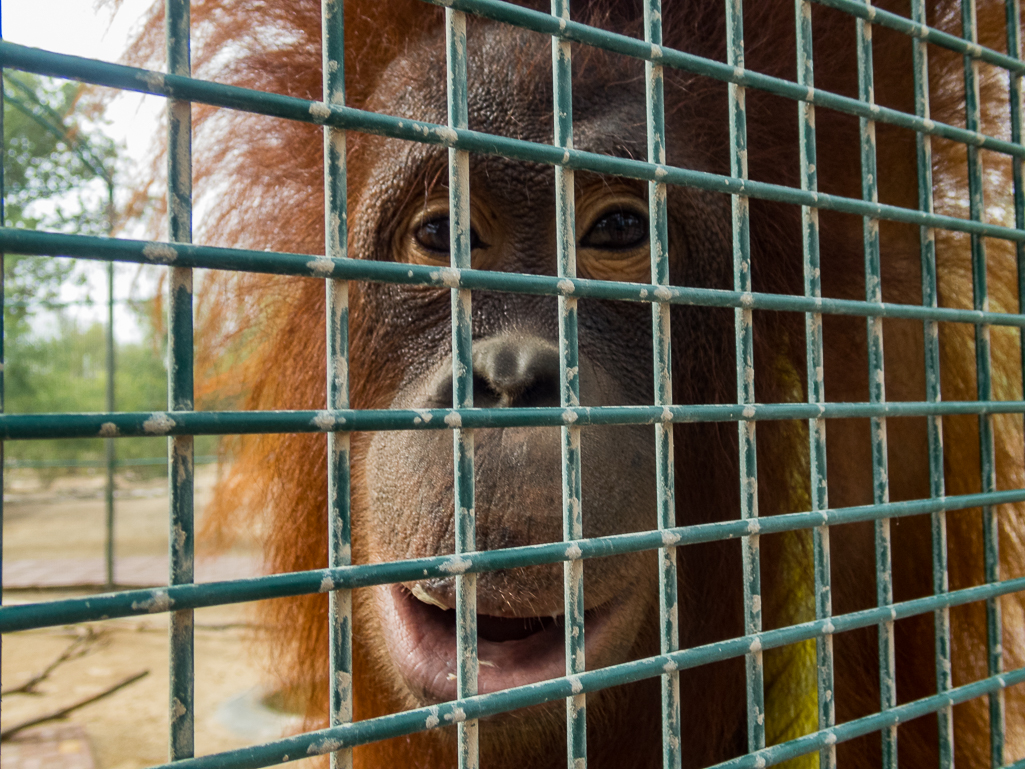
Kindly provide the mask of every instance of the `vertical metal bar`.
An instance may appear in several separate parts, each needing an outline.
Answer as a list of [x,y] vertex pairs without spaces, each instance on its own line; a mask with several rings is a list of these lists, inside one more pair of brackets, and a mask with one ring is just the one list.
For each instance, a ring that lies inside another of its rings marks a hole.
[[[983,509],[984,569],[986,582],[999,582],[999,524],[996,508],[986,504]],[[979,415],[981,489],[984,494],[996,491],[996,473],[992,415]],[[975,330],[977,400],[988,401],[992,396],[990,338],[989,325],[977,324]],[[979,79],[979,62],[967,53],[964,57],[964,77],[966,128],[971,131],[981,131]],[[992,598],[987,601],[987,658],[989,675],[996,675],[1003,671],[1000,598]],[[983,169],[978,147],[966,145],[967,157],[970,213],[972,220],[984,221]],[[991,759],[993,767],[1004,765],[1004,693],[1001,689],[989,695]],[[987,285],[985,244],[982,237],[972,234],[971,239],[974,308],[980,310],[989,308]],[[977,44],[976,11],[974,0],[962,0],[962,33],[965,40]]]
[[[335,726],[352,721],[353,715],[352,670],[352,590],[339,590],[329,593],[330,725]],[[327,437],[329,565],[334,568],[351,564],[350,474],[350,434],[346,432],[330,432]],[[324,127],[324,179],[325,255],[330,258],[344,258],[347,254],[347,208],[346,135],[344,130]],[[328,279],[326,283],[326,335],[327,409],[349,409],[348,354],[348,281]],[[344,73],[344,15],[343,0],[322,0],[322,86],[324,103],[342,106],[345,102]],[[330,769],[352,769],[353,756],[351,747],[331,753]]]
[[[753,648],[746,656],[747,722],[748,750],[753,752],[765,747],[765,719],[763,654],[760,648]],[[738,421],[738,436],[740,483],[740,512],[743,519],[758,519],[757,484],[756,426],[754,421]],[[753,315],[750,309],[738,307],[735,311],[736,390],[738,404],[755,403],[753,333]],[[742,195],[731,195],[734,291],[752,292],[750,244],[749,198]],[[755,533],[743,537],[741,542],[744,586],[744,618],[746,634],[759,633],[762,628],[759,535]],[[728,89],[729,125],[731,152],[731,175],[736,178],[747,179],[746,88],[730,83]],[[745,67],[742,0],[726,0],[727,62],[737,70]]]
[[[816,638],[818,724],[820,731],[835,726],[833,638],[830,632]],[[809,419],[810,499],[812,510],[828,510],[826,438],[826,422],[822,418]],[[805,316],[806,340],[807,397],[808,403],[825,403],[822,314],[808,312]],[[830,546],[829,527],[823,526],[813,529],[813,546],[816,620],[828,619],[832,616]],[[821,287],[818,209],[802,205],[802,227],[804,292],[807,297],[821,298]],[[817,154],[814,104],[802,100],[798,104],[801,189],[813,192],[817,191]],[[810,0],[795,0],[797,67],[797,82],[811,90],[814,86],[812,22],[812,6]],[[821,769],[836,769],[836,746],[829,745],[820,750],[819,763]]]
[[[1009,77],[1009,94],[1011,125],[1011,141],[1019,146],[1023,143],[1023,95],[1021,74],[1010,72]],[[1006,0],[1007,53],[1020,61],[1022,58],[1021,25],[1020,0]],[[1023,163],[1021,157],[1013,157],[1012,162],[1015,227],[1020,230],[1025,230],[1025,174],[1023,174]],[[1025,312],[1025,242],[1015,241],[1017,263],[1019,312]],[[1022,380],[1025,387],[1025,333],[1020,333],[1020,342],[1022,354]]]
[[[192,610],[181,610],[170,613],[169,760],[176,760],[194,756],[194,616]],[[194,578],[194,518],[193,514],[194,442],[192,436],[169,437],[169,495],[170,499],[169,584],[190,584]],[[192,269],[170,267],[168,382],[168,406],[171,411],[191,411],[194,407],[193,365]],[[172,242],[191,243],[192,232],[191,103],[176,99],[168,99],[168,213],[169,237]],[[169,73],[190,76],[190,0],[166,0],[166,45]]]
[[[660,651],[664,654],[679,650],[679,618],[676,551],[673,538],[663,535],[664,547],[659,549]],[[655,425],[656,454],[657,512],[659,529],[663,530],[676,526],[673,427],[666,410],[666,420]],[[670,305],[656,301],[652,306],[654,384],[654,406],[666,406],[672,404],[672,375],[670,317]],[[659,285],[669,285],[669,254],[666,185],[660,182],[648,182],[652,282]],[[666,163],[663,66],[650,61],[645,61],[648,163]],[[667,769],[678,769],[681,765],[679,672],[668,666],[661,679],[663,742],[663,766]],[[645,41],[659,51],[662,44],[662,0],[646,0],[644,7]]]
[[[896,703],[893,621],[887,621],[879,625],[879,654],[880,704],[882,711],[894,707]],[[871,418],[871,439],[873,466],[873,499],[875,504],[886,504],[889,500],[886,418]],[[882,302],[879,227],[878,219],[865,217],[863,227],[866,286],[866,302]],[[890,519],[882,519],[875,522],[877,602],[880,607],[893,603],[890,531]],[[885,403],[885,392],[882,317],[870,317],[867,323],[870,402]],[[875,122],[861,117],[860,130],[862,184],[862,198],[873,203],[878,203]],[[857,21],[857,48],[859,99],[868,104],[874,104],[874,83],[872,59],[872,25],[859,17]],[[882,766],[895,768],[897,761],[897,736],[896,725],[882,729]]]
[[[585,671],[585,646],[583,562],[580,558],[564,562],[565,648],[565,669],[568,676]],[[561,429],[562,467],[563,532],[566,541],[583,538],[580,437],[580,427],[564,425]],[[560,362],[560,402],[563,407],[580,406],[577,298],[561,295],[558,299]],[[573,148],[572,99],[572,64],[570,42],[552,37],[554,136],[556,146],[567,149]],[[572,169],[555,166],[558,277],[576,277],[574,174]],[[586,768],[586,694],[580,693],[566,699],[567,739],[567,766],[573,769]],[[570,17],[569,0],[552,0],[552,15],[568,21]]]
[[[1019,73],[1009,72],[1009,102],[1011,122],[1011,141],[1016,144],[1023,144],[1023,100],[1022,77]],[[1006,0],[1007,51],[1009,55],[1021,60],[1022,56],[1020,0]],[[1016,229],[1025,229],[1025,174],[1023,174],[1023,163],[1021,157],[1012,157],[1013,184],[1015,223]],[[1015,241],[1018,271],[1018,280],[1019,312],[1025,312],[1025,242]],[[1023,383],[1025,383],[1025,334],[1020,334],[1020,339],[1022,351]]]
[[[942,693],[952,688],[950,621],[949,608],[945,607],[934,612],[936,693]],[[946,511],[940,510],[931,514],[933,592],[938,595],[949,590],[947,554]],[[941,402],[939,324],[935,321],[924,321],[924,352],[926,375],[926,401],[934,403]],[[932,227],[920,227],[920,244],[923,306],[934,308],[938,306],[935,233]],[[928,68],[928,47],[925,41],[914,37],[912,42],[915,107],[916,115],[927,120],[931,117]],[[930,415],[927,419],[927,439],[929,451],[931,497],[941,499],[945,496],[942,435],[942,417]],[[917,149],[919,210],[928,214],[933,214],[932,146],[929,134],[917,133]],[[949,706],[937,711],[939,762],[940,769],[953,768],[954,753],[953,708]],[[923,24],[927,23],[925,0],[912,0],[912,18]]]
[[[457,696],[461,698],[476,695],[478,675],[476,600],[476,574],[464,574],[456,576],[457,670]],[[461,428],[455,419],[453,432],[456,518],[455,550],[459,554],[475,551],[474,452],[474,432]],[[450,254],[452,269],[465,269],[471,266],[471,232],[468,152],[463,150],[449,149]],[[464,289],[452,289],[453,408],[471,408],[473,403],[472,325],[471,291]],[[450,128],[466,128],[468,123],[466,53],[466,18],[464,13],[446,8],[446,28],[448,119]],[[458,724],[458,765],[460,769],[475,769],[479,766],[478,721],[470,720]]]
[[[1011,123],[1011,141],[1016,144],[1023,144],[1023,94],[1021,74],[1010,72],[1009,77],[1009,100]],[[1007,51],[1009,55],[1021,60],[1022,56],[1020,0],[1006,0]],[[1023,163],[1021,157],[1012,157],[1015,228],[1025,230],[1025,174],[1023,174]],[[1025,313],[1025,242],[1015,241],[1017,259],[1019,311]],[[1025,334],[1020,334],[1020,341],[1022,350],[1023,384],[1025,384]]]
[[[115,582],[115,571],[114,562],[115,554],[114,475],[116,456],[116,445],[113,438],[106,438],[105,443],[105,454],[106,476],[105,490],[106,524],[105,560],[106,584],[108,589],[113,589]],[[115,411],[115,381],[114,292],[114,262],[107,262],[108,311],[106,335],[106,409],[109,414]],[[106,172],[105,177],[107,188],[106,216],[107,220],[107,236],[113,237],[115,225],[114,185],[112,173]]]
[[[106,585],[108,589],[113,589],[115,583],[114,562],[114,483],[115,443],[113,438],[106,438],[105,443],[105,467],[106,471],[105,496],[105,569]],[[106,264],[108,296],[106,342],[106,411],[111,414],[115,409],[114,288],[114,264],[112,261]],[[113,186],[109,184],[108,217],[108,235],[112,235]]]

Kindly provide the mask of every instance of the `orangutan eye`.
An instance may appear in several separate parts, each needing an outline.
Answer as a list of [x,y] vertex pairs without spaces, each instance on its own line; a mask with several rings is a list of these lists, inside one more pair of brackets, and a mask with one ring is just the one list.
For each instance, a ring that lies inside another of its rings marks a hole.
[[634,211],[619,209],[608,212],[596,221],[580,241],[580,246],[605,250],[629,250],[637,247],[648,241],[648,219]]
[[[450,253],[450,223],[448,215],[433,217],[421,223],[414,235],[416,242],[426,250],[437,253]],[[471,250],[489,247],[480,238],[475,229],[471,228],[470,241]]]

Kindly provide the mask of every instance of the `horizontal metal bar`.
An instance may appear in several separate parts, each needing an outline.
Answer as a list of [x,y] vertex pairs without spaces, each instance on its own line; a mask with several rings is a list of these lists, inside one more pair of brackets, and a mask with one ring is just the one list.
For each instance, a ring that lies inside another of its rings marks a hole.
[[[476,573],[640,552],[667,546],[677,547],[739,538],[754,533],[768,535],[811,528],[974,508],[984,505],[1012,504],[1025,501],[1025,489],[989,493],[962,495],[769,516],[753,520],[734,520],[675,528],[463,554],[322,569],[231,581],[171,586],[31,604],[0,606],[0,632],[9,632],[74,623],[165,612],[185,608],[196,608],[434,578],[446,578],[462,573]],[[1025,578],[998,583],[1011,586],[1006,592],[1025,590]],[[932,611],[948,604],[941,604],[926,610]]]
[[[776,648],[813,638],[824,633],[836,633],[877,624],[880,615],[894,612],[898,619],[923,613],[921,606],[932,599],[921,600],[832,618],[832,624],[827,628],[822,620],[737,638],[559,678],[311,732],[258,745],[164,765],[152,769],[255,769],[350,747],[479,718],[659,676],[670,670],[681,670],[743,655],[753,648]],[[959,687],[942,694],[929,697],[741,757],[718,767],[760,767],[783,760],[783,755],[799,755],[879,729],[891,723],[925,715],[953,703],[958,704],[1025,681],[1025,667]]]
[[956,414],[979,415],[1025,413],[1025,401],[891,401],[879,403],[848,403],[706,404],[696,405],[506,408],[283,411],[120,412],[19,414],[0,414],[0,440],[26,440],[72,438],[118,438],[183,435],[221,435],[418,430],[562,426],[622,425],[780,420],[931,416]]
[[[968,219],[924,213],[918,210],[670,166],[535,143],[345,107],[55,53],[0,41],[0,65],[104,86],[198,102],[221,107],[464,150],[475,153],[668,184],[830,210],[860,216],[957,231],[1016,241],[1025,239],[1025,231]],[[756,88],[764,86],[763,79],[787,85],[779,90],[800,91],[798,98],[821,106],[837,108],[833,101],[861,103],[836,96],[823,100],[819,92],[758,74],[730,69],[730,82]],[[1016,156],[1025,155],[1025,148],[957,129],[939,130],[938,123],[930,130],[921,131]],[[865,115],[881,122],[886,117],[882,108],[874,105]],[[529,14],[536,12],[489,0],[490,5]],[[915,116],[896,112],[901,125],[921,120]],[[688,57],[714,67],[727,66],[695,57]],[[543,26],[550,27],[551,15],[535,14],[548,21]],[[632,38],[616,36],[637,46]],[[601,31],[580,25],[583,30]],[[662,63],[669,64],[668,52]],[[649,45],[647,58],[653,59]],[[867,111],[859,107],[855,115]]]
[[708,77],[724,82],[753,88],[797,101],[803,101],[840,112],[889,124],[1018,157],[1025,155],[1025,147],[977,132],[922,118],[912,114],[801,85],[793,82],[662,46],[653,46],[638,39],[589,26],[578,22],[565,22],[552,16],[497,0],[424,0],[430,3],[458,9],[487,18],[646,61]]
[[849,721],[835,727],[820,731],[709,767],[709,769],[760,769],[843,742],[906,722],[976,698],[995,693],[1005,688],[1025,682],[1025,667],[1010,672],[977,681],[871,715]]
[[924,41],[996,66],[1014,73],[1025,74],[1025,62],[1000,52],[969,41],[899,15],[864,3],[860,0],[810,0],[818,4],[833,8]]
[[160,265],[173,264],[188,267],[310,277],[424,286],[447,289],[460,288],[527,294],[714,307],[872,317],[895,318],[1003,326],[1025,327],[1025,314],[925,307],[918,305],[699,288],[512,273],[470,269],[458,270],[402,263],[284,253],[77,235],[0,227],[0,250],[17,253]]

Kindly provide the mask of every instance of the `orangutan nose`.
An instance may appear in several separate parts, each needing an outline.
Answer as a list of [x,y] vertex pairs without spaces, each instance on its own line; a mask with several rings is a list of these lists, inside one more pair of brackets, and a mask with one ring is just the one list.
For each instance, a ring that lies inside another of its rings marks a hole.
[[473,353],[474,383],[474,405],[481,407],[556,407],[560,405],[559,394],[560,371],[558,350],[555,345],[537,337],[509,335],[491,338],[475,346]]
[[[556,407],[560,405],[559,390],[560,374],[558,348],[552,343],[535,336],[515,334],[504,334],[475,342],[473,346],[473,406],[482,408],[503,407]],[[432,395],[432,402],[443,408],[452,404],[452,388],[451,361],[447,361],[446,368],[438,379]]]

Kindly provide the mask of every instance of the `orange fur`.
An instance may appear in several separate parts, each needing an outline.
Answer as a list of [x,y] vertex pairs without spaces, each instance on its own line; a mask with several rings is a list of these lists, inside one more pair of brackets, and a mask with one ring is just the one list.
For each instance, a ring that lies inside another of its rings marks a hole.
[[[322,281],[213,273],[202,282],[198,315],[200,404],[230,402],[251,409],[316,409],[325,406],[324,287]],[[197,187],[221,192],[200,232],[212,243],[312,254],[323,253],[322,143],[315,126],[197,109]],[[224,536],[257,520],[264,522],[267,565],[274,573],[326,566],[326,442],[321,434],[241,438],[230,446],[234,463],[213,501],[207,535]],[[308,99],[320,99],[320,11],[316,1],[236,3],[219,0],[193,2],[198,75]],[[345,3],[347,103],[366,107],[387,67],[443,21],[442,10],[410,0]],[[322,724],[327,704],[327,597],[319,595],[266,603],[280,685],[307,702],[310,726]],[[736,516],[736,428],[730,424],[677,427],[678,516],[681,524]],[[742,660],[692,671],[683,678],[691,703],[685,705],[684,731],[698,723],[686,761],[694,765],[733,756],[744,723]],[[680,551],[681,617],[692,645],[741,634],[741,614],[726,619],[706,607],[735,600],[741,583],[735,543],[715,543]],[[669,137],[686,135],[711,171],[728,172],[725,86],[666,70]],[[799,212],[780,204],[751,201],[755,290],[801,294]],[[387,408],[404,370],[393,340],[365,312],[361,286],[352,285],[352,404],[358,408]],[[804,399],[803,317],[756,314],[757,397],[760,403]],[[797,117],[791,102],[748,91],[751,177],[797,186]],[[369,601],[355,592],[355,718],[364,719],[405,707],[400,688],[372,650],[383,643]],[[639,766],[658,759],[657,682],[613,691],[590,730],[623,728],[627,711],[646,711],[650,728],[621,739],[621,751],[591,756],[594,766]],[[871,503],[871,467],[867,420],[829,423],[830,502],[833,507]],[[875,632],[861,631],[836,637],[838,722],[879,710]],[[841,613],[875,605],[871,524],[849,526],[833,537],[834,612]],[[746,8],[748,68],[793,80],[793,8],[789,3],[757,2]],[[829,401],[867,401],[864,319],[826,317],[826,379]],[[824,295],[864,298],[860,218],[821,212]],[[815,6],[816,87],[856,96],[852,21],[841,13]],[[857,119],[818,110],[820,189],[858,198]],[[806,459],[794,455],[785,424],[759,424],[762,515],[791,512],[794,468],[806,470]],[[922,324],[887,320],[885,324],[888,399],[925,400]],[[929,496],[924,418],[890,422],[891,497],[894,501]],[[666,2],[666,43],[723,60],[724,23],[719,2]],[[880,201],[915,208],[917,197],[913,134],[878,124]],[[884,300],[920,303],[917,227],[882,223]],[[897,624],[898,692],[901,702],[934,693],[931,617]],[[894,522],[895,591],[898,601],[931,593],[928,520]],[[912,112],[910,40],[875,28],[876,100]],[[428,732],[356,750],[357,767],[454,765],[452,741]],[[978,426],[974,416],[944,419],[947,494],[979,491]],[[943,399],[970,400],[976,396],[972,327],[944,324],[941,334]],[[952,611],[955,686],[985,676],[985,606],[976,604]],[[956,589],[981,582],[981,524],[978,510],[949,514],[950,588]],[[972,288],[967,236],[937,233],[941,306],[971,307]],[[733,401],[734,360],[710,354],[697,382],[675,349],[677,402]],[[964,147],[935,140],[936,212],[967,217]],[[961,57],[930,47],[933,119],[963,125]],[[521,739],[501,744],[491,756],[494,765],[561,765],[564,760],[529,714],[520,719]],[[982,766],[989,750],[986,702],[978,699],[955,710],[958,766]],[[783,620],[792,597],[779,538],[766,537],[763,562],[767,628]],[[401,143],[353,133],[348,138],[350,221],[360,216],[360,197],[376,153],[395,151]],[[996,419],[999,488],[1025,486],[1021,417]],[[1022,399],[1018,333],[993,330],[995,397]],[[994,310],[1017,312],[1016,269],[1011,244],[990,240],[989,283]],[[368,435],[352,436],[354,559],[367,559],[365,520]],[[909,766],[935,765],[936,719],[925,717],[900,728],[900,760]],[[1025,575],[1022,507],[1000,510],[1003,577]],[[1007,137],[1006,82],[986,67],[983,75],[984,133]],[[1025,607],[1019,595],[1003,598],[1006,666],[1025,665]],[[1009,212],[1009,159],[985,152],[988,204]],[[1008,759],[1025,758],[1025,693],[1007,692]],[[588,2],[585,17],[600,26],[637,33],[640,26],[613,2]],[[1003,50],[1002,3],[979,2],[980,43]],[[878,736],[839,746],[841,765],[866,767],[878,764]],[[954,2],[937,2],[930,22],[957,35],[961,29]],[[575,50],[581,66],[607,67],[607,58]],[[142,40],[155,40],[162,20],[156,12]],[[798,392],[776,360],[790,360]],[[134,56],[145,61],[157,48],[140,46]],[[721,310],[700,310],[722,320]]]

